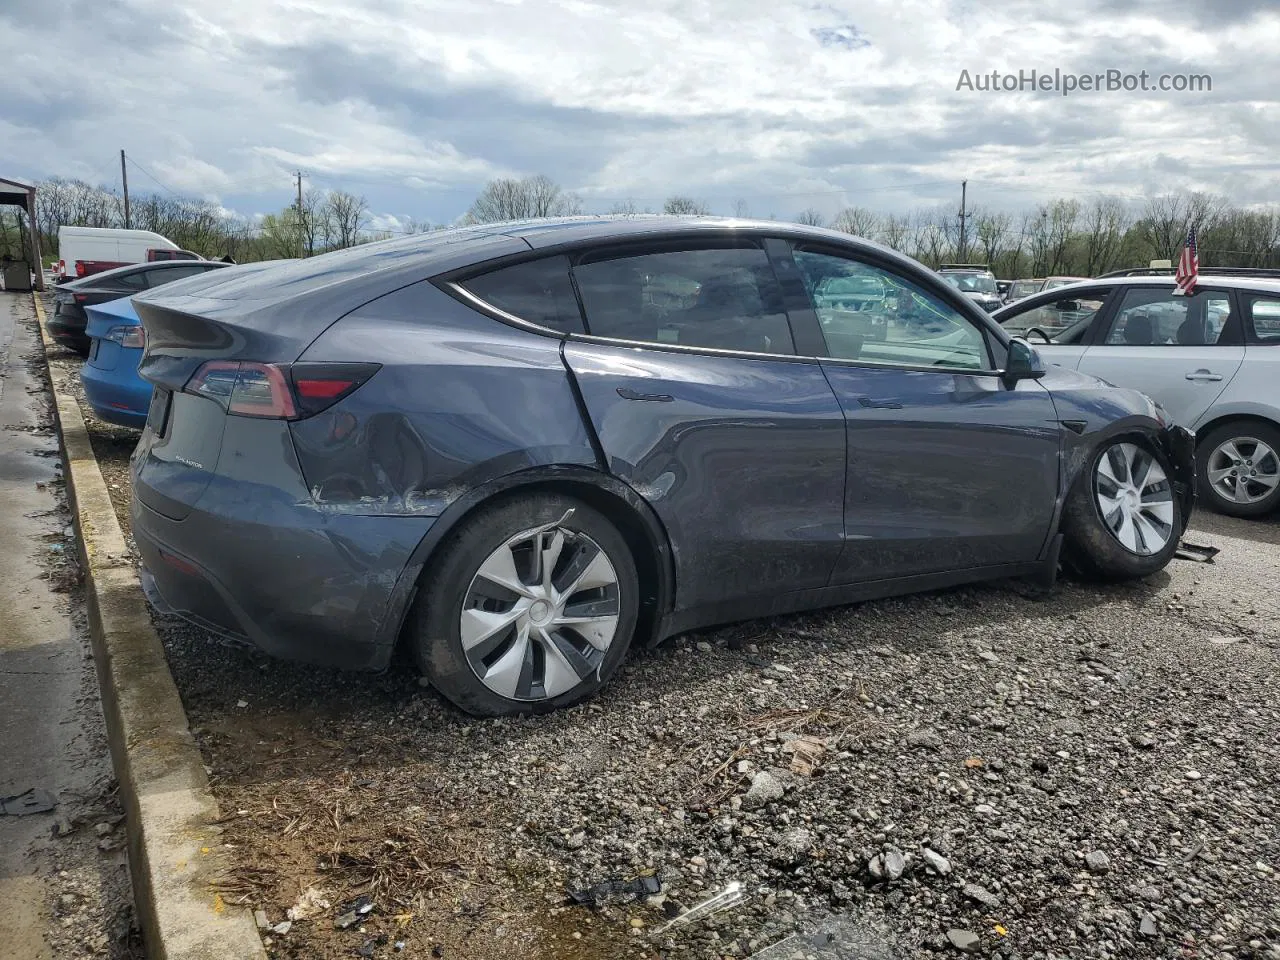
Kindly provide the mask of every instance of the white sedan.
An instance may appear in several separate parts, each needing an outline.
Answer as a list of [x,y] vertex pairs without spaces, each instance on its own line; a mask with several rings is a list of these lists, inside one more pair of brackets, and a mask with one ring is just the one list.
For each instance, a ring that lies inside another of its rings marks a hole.
[[1177,295],[1171,276],[1113,277],[1084,281],[1034,295],[992,314],[1009,332],[1026,337],[1049,361],[1144,392],[1162,405],[1176,422],[1197,432],[1197,482],[1202,499],[1220,512],[1243,517],[1261,516],[1280,507],[1280,279],[1236,276],[1203,276],[1191,297]]

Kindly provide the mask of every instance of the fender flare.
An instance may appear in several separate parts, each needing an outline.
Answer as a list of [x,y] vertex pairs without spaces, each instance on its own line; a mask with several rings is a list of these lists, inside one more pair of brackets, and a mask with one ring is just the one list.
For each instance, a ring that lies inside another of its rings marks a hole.
[[394,647],[416,596],[421,575],[438,548],[458,525],[475,511],[498,498],[530,488],[592,488],[624,505],[644,535],[656,570],[651,609],[642,611],[647,617],[644,634],[636,633],[643,646],[653,646],[665,637],[664,629],[673,605],[675,590],[674,556],[666,529],[652,507],[632,488],[615,477],[596,469],[578,465],[543,465],[529,468],[494,478],[469,490],[455,500],[438,516],[411,555],[388,598],[387,613],[377,639],[379,646]]

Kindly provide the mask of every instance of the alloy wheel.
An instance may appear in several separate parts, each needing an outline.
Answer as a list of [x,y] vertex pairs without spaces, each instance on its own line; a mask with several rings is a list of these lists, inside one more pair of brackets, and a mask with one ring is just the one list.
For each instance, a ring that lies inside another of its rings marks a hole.
[[1270,445],[1256,438],[1243,436],[1229,439],[1215,447],[1208,458],[1206,475],[1214,493],[1223,500],[1240,504],[1254,504],[1270,496],[1280,484],[1280,458]]
[[598,673],[614,640],[620,617],[619,579],[613,563],[599,545],[586,534],[565,527],[568,515],[560,521],[519,533],[492,552],[475,573],[463,603],[460,619],[460,640],[470,668],[485,686],[499,696],[518,701],[538,701],[559,697]]
[[1141,557],[1158,553],[1165,548],[1174,534],[1174,510],[1172,486],[1161,463],[1146,450],[1135,444],[1121,442],[1109,447],[1098,460],[1094,480],[1095,497],[1100,514],[1107,528],[1125,549]]

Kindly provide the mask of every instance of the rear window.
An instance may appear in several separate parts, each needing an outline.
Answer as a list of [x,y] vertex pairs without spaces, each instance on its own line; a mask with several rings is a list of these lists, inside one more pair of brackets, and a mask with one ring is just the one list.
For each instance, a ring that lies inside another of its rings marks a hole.
[[1280,297],[1255,296],[1249,298],[1249,313],[1251,317],[1254,334],[1257,339],[1265,343],[1275,343],[1280,344]]
[[563,333],[585,333],[581,316],[569,276],[569,265],[566,256],[553,256],[507,266],[460,283],[463,288],[487,304],[519,319]]

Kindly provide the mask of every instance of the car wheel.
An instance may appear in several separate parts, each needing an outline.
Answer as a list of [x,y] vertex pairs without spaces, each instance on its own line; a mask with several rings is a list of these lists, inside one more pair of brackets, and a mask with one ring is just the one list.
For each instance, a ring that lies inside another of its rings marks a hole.
[[1176,552],[1183,525],[1181,506],[1170,479],[1170,467],[1164,456],[1140,440],[1128,438],[1105,443],[1095,452],[1070,493],[1063,514],[1064,558],[1076,572],[1094,579],[1122,580],[1144,577],[1163,569]]
[[637,618],[639,585],[634,560],[623,537],[602,514],[574,498],[537,493],[505,502],[465,520],[433,563],[413,615],[411,641],[418,667],[444,696],[469,713],[488,716],[541,712],[570,705],[594,694],[612,677],[628,650]]
[[1200,440],[1197,449],[1197,477],[1200,494],[1217,511],[1236,517],[1257,517],[1268,513],[1280,506],[1280,429],[1257,420],[1226,424],[1213,430]]

